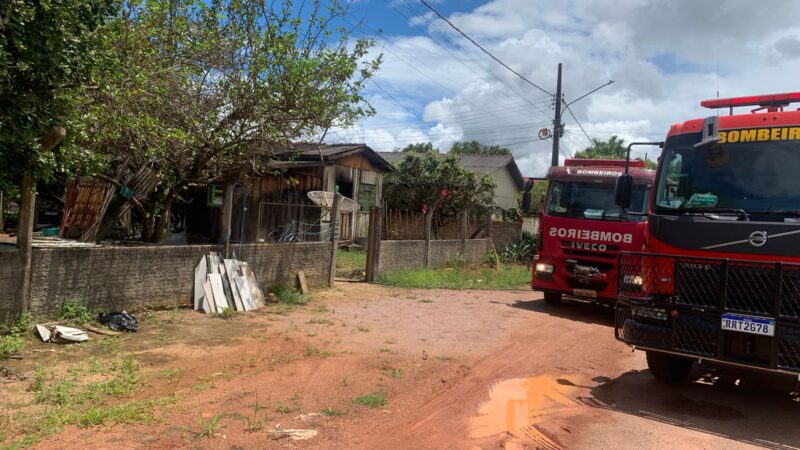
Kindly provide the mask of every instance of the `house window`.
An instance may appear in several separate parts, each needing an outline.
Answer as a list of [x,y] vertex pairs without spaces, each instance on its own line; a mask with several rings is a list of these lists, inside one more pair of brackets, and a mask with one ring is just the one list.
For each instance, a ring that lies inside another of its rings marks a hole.
[[366,213],[370,211],[370,208],[376,204],[375,198],[376,192],[376,185],[362,184],[359,185],[358,198],[358,202],[361,208],[361,212]]

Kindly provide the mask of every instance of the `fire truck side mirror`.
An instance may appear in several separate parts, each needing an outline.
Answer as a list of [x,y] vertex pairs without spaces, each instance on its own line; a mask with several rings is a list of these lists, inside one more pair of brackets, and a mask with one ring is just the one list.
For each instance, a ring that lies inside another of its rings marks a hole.
[[630,207],[632,194],[633,178],[631,175],[626,173],[618,177],[616,181],[614,202],[618,206],[623,210]]
[[532,200],[532,195],[530,191],[524,191],[522,197],[521,203],[521,207],[522,211],[527,212],[528,212],[531,206]]

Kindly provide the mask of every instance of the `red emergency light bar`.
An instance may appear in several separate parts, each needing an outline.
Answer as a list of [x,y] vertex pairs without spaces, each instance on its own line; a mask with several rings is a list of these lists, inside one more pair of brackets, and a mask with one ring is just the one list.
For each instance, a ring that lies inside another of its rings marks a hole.
[[758,106],[762,107],[777,106],[784,106],[796,102],[800,102],[800,92],[795,92],[791,93],[786,93],[762,95],[740,97],[720,99],[711,99],[702,101],[701,106],[711,109],[739,107],[742,106]]
[[[566,159],[564,165],[571,167],[625,167],[625,160],[607,159]],[[641,160],[634,160],[632,159],[629,164],[629,167],[634,168],[642,168],[646,167],[645,162]]]

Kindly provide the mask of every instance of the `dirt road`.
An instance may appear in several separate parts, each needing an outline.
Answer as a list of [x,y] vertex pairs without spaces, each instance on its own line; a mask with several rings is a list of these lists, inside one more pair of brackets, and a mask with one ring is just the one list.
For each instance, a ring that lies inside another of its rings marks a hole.
[[[53,347],[32,344],[17,369],[31,372],[36,365],[56,360],[60,371],[75,373],[91,358],[99,358],[112,347],[115,354],[133,354],[139,363],[143,384],[134,395],[133,400],[171,398],[168,406],[156,408],[154,421],[83,428],[71,425],[41,438],[38,448],[285,448],[531,449],[584,448],[695,448],[800,447],[800,409],[791,380],[712,372],[713,377],[702,377],[707,370],[698,370],[695,383],[677,386],[660,385],[650,377],[642,354],[632,352],[613,338],[611,309],[600,306],[570,302],[551,308],[530,291],[485,291],[409,290],[343,282],[338,289],[316,293],[312,304],[291,312],[272,307],[225,321],[186,311],[159,313],[143,317],[140,333],[106,345],[59,348],[55,358],[43,354]],[[12,402],[22,414],[42,414],[23,382],[2,385],[8,392],[0,406],[9,409]],[[293,440],[279,431],[288,429],[314,430],[318,434],[306,440]]]

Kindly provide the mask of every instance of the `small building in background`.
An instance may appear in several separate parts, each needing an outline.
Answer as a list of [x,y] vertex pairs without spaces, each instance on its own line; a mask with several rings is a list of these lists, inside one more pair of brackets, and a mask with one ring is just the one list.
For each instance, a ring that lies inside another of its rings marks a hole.
[[[278,153],[267,169],[240,182],[235,189],[231,227],[231,242],[265,242],[318,241],[330,238],[330,213],[312,202],[307,195],[310,191],[337,192],[359,203],[359,211],[341,214],[340,241],[355,241],[367,234],[370,208],[381,202],[383,175],[393,169],[391,164],[365,144],[338,144],[334,145],[296,144],[289,150]],[[225,188],[221,185],[211,185],[195,192],[186,212],[187,236],[189,242],[217,242],[221,240],[222,208]]]

